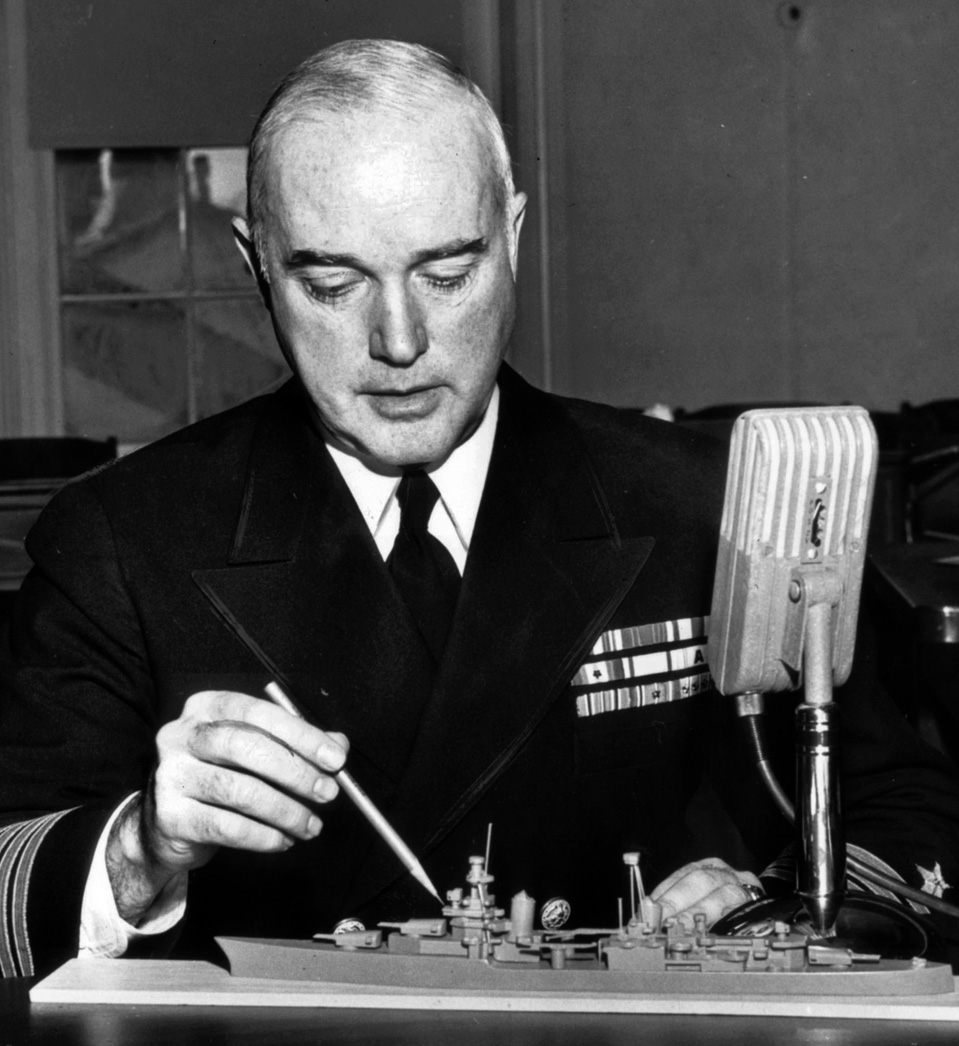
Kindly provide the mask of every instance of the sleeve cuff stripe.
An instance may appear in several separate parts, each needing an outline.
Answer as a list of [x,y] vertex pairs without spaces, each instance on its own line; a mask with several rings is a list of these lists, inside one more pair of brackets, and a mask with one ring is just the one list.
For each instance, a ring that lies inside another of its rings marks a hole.
[[33,972],[33,960],[28,937],[26,917],[29,881],[37,851],[51,829],[68,811],[59,811],[52,814],[0,828],[0,976],[30,976]]
[[[897,896],[894,892],[878,884],[873,883],[852,873],[847,873],[847,880],[854,883],[859,890],[887,898],[909,907],[920,914],[929,914],[928,908],[910,899]],[[907,885],[901,875],[890,865],[869,851],[855,844],[847,844],[848,853],[870,868],[885,875],[890,878]]]
[[[901,897],[888,888],[865,879],[852,870],[848,870],[846,876],[847,886],[855,892],[870,893],[909,907],[921,914],[927,914],[930,909],[910,899]],[[761,878],[775,878],[795,883],[796,873],[795,844],[791,845],[761,873]],[[847,847],[847,854],[861,863],[893,880],[906,884],[902,877],[894,868],[871,852],[855,844],[849,843]]]

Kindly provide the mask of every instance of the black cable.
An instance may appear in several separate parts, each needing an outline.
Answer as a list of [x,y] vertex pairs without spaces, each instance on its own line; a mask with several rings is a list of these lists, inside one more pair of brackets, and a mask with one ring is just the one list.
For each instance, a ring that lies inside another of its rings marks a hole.
[[771,796],[779,809],[790,823],[795,823],[795,813],[793,805],[780,785],[771,765],[765,756],[765,741],[761,715],[757,714],[742,715],[742,721],[746,724],[748,735],[756,765]]

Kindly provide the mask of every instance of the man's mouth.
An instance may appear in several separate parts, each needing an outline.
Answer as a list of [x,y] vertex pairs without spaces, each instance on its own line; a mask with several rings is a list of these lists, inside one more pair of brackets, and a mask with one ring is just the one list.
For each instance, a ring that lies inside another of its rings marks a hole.
[[375,412],[383,418],[389,420],[415,420],[428,416],[437,408],[441,394],[441,387],[436,385],[430,386],[419,386],[404,390],[382,389],[369,390],[366,395]]

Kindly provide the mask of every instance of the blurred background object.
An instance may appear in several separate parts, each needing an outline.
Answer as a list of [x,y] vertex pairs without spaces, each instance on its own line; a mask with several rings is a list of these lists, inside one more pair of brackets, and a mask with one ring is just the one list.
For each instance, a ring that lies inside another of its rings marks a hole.
[[59,151],[56,160],[60,234],[61,342],[65,432],[98,437],[118,433],[125,443],[143,443],[274,387],[289,376],[251,273],[246,268],[232,238],[231,218],[246,213],[245,149],[101,150]]
[[0,627],[11,609],[16,592],[31,565],[23,544],[25,536],[50,497],[67,480],[107,463],[116,458],[117,442],[112,438],[101,441],[82,438],[38,437],[0,440]]

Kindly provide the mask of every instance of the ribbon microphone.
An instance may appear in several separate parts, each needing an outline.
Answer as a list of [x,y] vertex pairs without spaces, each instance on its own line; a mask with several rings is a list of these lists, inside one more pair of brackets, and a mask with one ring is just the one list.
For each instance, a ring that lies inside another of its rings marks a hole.
[[[878,455],[876,435],[866,410],[856,407],[754,409],[739,417],[733,430],[710,626],[708,660],[718,690],[737,697],[740,715],[754,716],[761,710],[763,693],[804,688],[804,700],[797,710],[797,769],[798,891],[814,929],[825,936],[833,927],[844,896],[845,860],[838,782],[838,710],[832,688],[845,682],[851,669],[868,529]],[[790,806],[779,789],[780,806]],[[775,796],[778,786],[769,774]]]

